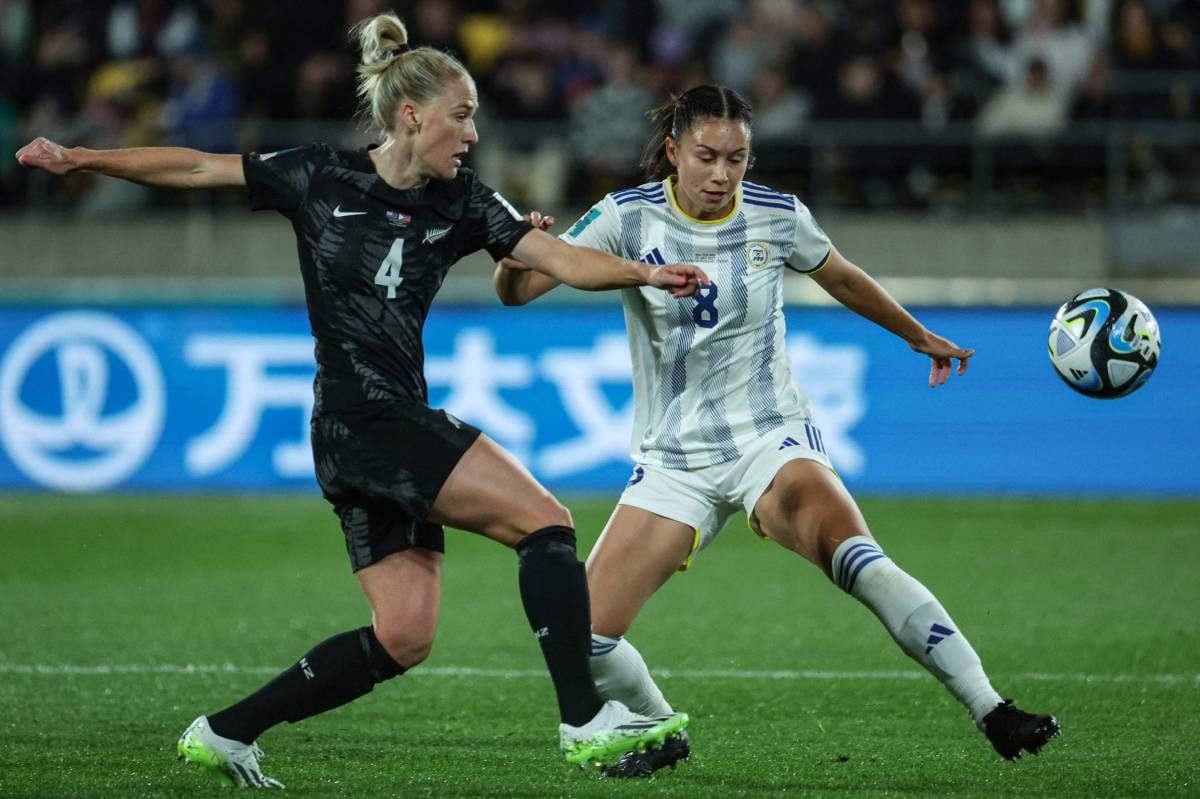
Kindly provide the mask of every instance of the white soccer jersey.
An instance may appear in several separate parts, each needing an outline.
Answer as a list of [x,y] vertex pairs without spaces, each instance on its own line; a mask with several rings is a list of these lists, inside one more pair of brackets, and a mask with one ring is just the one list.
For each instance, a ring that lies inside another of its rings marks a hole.
[[822,267],[830,254],[830,241],[798,198],[743,181],[731,212],[723,219],[706,222],[689,217],[677,205],[670,179],[608,194],[561,237],[566,241],[650,264],[693,263],[704,269],[714,283],[692,297],[677,299],[662,290],[644,287],[622,291],[632,359],[636,404],[631,456],[639,463],[683,469],[708,466],[738,458],[747,445],[792,419],[811,419],[810,400],[794,381],[786,348],[782,284],[785,267],[808,274]]

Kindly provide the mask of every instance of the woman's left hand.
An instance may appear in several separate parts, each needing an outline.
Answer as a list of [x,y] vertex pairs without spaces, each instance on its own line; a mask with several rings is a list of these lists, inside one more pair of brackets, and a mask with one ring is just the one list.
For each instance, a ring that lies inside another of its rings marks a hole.
[[969,360],[976,352],[972,349],[961,348],[953,342],[928,331],[923,340],[909,344],[914,351],[927,355],[931,358],[931,370],[929,378],[929,387],[934,388],[945,383],[954,369],[952,360],[959,359],[957,374],[962,377],[967,370]]

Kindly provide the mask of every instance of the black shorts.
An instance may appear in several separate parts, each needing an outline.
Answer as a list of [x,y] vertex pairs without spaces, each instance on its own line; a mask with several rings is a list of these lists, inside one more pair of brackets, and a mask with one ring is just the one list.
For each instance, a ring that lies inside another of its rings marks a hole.
[[442,526],[425,521],[445,481],[464,454],[481,434],[478,429],[448,414],[419,402],[392,400],[367,403],[320,415],[312,420],[311,435],[318,484],[341,521],[352,568],[355,572],[393,553],[414,547],[445,551]]

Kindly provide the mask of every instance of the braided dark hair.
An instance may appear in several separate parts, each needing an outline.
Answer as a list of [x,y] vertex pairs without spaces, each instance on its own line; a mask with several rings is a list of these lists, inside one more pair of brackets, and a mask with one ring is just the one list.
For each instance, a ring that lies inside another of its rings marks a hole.
[[694,87],[650,110],[647,115],[655,128],[655,134],[646,145],[640,165],[648,180],[661,180],[674,173],[674,167],[667,158],[665,150],[665,141],[668,136],[677,142],[681,134],[705,119],[725,119],[743,122],[749,129],[752,124],[753,113],[749,102],[734,90],[723,86],[708,84]]

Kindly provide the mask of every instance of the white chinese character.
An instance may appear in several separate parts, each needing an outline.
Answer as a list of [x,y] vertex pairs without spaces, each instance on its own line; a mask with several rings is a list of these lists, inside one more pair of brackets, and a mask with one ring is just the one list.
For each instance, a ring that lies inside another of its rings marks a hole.
[[[213,473],[231,464],[247,450],[257,434],[263,412],[269,408],[295,408],[301,411],[296,439],[276,445],[272,454],[275,473],[284,478],[304,477],[314,473],[309,437],[309,422],[313,408],[312,371],[315,367],[312,341],[309,337],[266,335],[196,335],[185,344],[185,357],[191,365],[201,367],[221,367],[227,370],[226,402],[222,414],[211,429],[187,443],[186,464],[190,473],[199,476]],[[308,367],[307,374],[270,374],[268,369],[282,367]]]
[[614,409],[605,394],[603,384],[618,384],[628,391],[632,372],[629,350],[624,334],[606,333],[598,336],[592,350],[549,349],[540,356],[539,365],[542,375],[556,384],[567,412],[583,435],[546,447],[537,461],[540,471],[549,478],[584,472],[613,460],[626,462],[629,456],[628,447],[634,416],[633,396],[621,407]]
[[448,412],[481,428],[511,451],[519,460],[524,460],[536,434],[536,427],[529,417],[508,405],[499,394],[501,388],[516,389],[528,387],[535,377],[529,356],[500,356],[495,353],[495,339],[492,331],[482,328],[463,328],[455,336],[453,352],[447,357],[428,357],[426,363],[426,377],[430,385],[445,386],[450,390],[439,404]]

